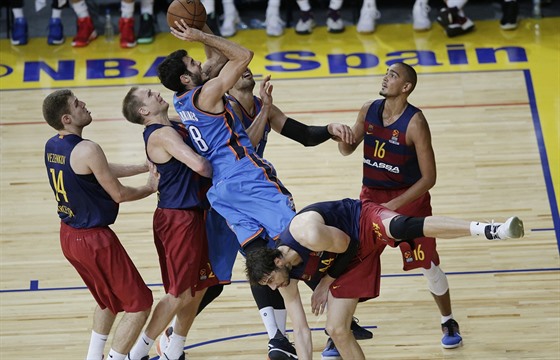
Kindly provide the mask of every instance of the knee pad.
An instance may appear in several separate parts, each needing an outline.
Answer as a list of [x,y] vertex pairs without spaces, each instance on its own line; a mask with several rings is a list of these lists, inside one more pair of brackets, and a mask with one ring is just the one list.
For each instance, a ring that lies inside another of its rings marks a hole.
[[426,278],[428,282],[428,288],[430,292],[437,296],[444,295],[449,289],[448,281],[446,275],[439,267],[433,263],[430,269],[422,269],[422,273]]
[[424,237],[423,229],[425,217],[414,217],[399,215],[391,219],[389,226],[389,230],[393,239],[400,240],[406,240]]

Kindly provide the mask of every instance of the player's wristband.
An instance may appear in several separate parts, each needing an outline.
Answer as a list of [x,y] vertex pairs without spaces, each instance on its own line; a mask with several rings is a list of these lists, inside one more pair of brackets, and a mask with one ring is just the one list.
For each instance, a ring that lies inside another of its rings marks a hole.
[[305,146],[315,146],[324,142],[330,139],[331,135],[328,130],[328,126],[309,126],[299,122],[291,118],[287,118],[287,119],[281,131],[282,135],[287,137],[300,143]]

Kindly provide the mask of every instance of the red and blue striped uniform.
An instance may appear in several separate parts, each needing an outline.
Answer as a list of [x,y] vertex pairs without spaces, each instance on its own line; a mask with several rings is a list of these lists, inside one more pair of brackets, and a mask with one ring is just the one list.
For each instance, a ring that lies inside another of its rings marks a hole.
[[[253,96],[254,110],[254,116],[250,115],[237,99],[233,96],[227,95],[227,100],[237,103],[242,112],[241,120],[244,127],[246,129],[250,127],[258,113],[262,110],[262,100],[256,96]],[[266,146],[269,132],[270,134],[271,128],[267,122],[261,139],[255,148],[254,147],[255,151],[260,157],[264,157],[264,150]]]
[[93,174],[81,175],[75,173],[71,167],[70,160],[71,152],[77,144],[85,140],[79,136],[71,134],[72,135],[56,135],[49,139],[45,146],[45,163],[50,184],[58,203],[58,215],[64,223],[76,229],[100,227],[105,227],[114,223],[118,213],[119,206],[103,188]]
[[[210,180],[203,177],[175,158],[171,157],[169,161],[163,164],[155,164],[160,175],[158,190],[158,208],[176,209],[207,208],[206,192],[210,185]],[[183,139],[188,146],[193,147],[184,125],[176,122],[171,122],[173,127]],[[159,124],[151,124],[144,129],[143,136],[146,146],[150,135],[155,131],[167,125]]]
[[410,187],[421,178],[421,174],[414,146],[406,146],[406,132],[410,121],[414,114],[421,110],[409,104],[401,116],[392,125],[384,126],[382,116],[385,100],[381,99],[373,102],[366,115],[364,123],[364,132],[363,185],[374,189],[397,189]]

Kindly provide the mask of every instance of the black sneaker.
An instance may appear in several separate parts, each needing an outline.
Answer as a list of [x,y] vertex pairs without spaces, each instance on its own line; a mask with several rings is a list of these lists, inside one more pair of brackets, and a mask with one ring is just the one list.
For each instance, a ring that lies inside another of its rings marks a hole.
[[438,22],[444,29],[448,37],[454,37],[466,34],[474,30],[475,26],[473,22],[469,18],[465,16],[461,16],[457,7],[451,8],[445,8],[441,9],[440,13],[436,19]]
[[141,15],[140,20],[140,25],[137,39],[137,43],[142,44],[148,44],[153,42],[155,37],[155,32],[154,19],[152,15],[146,13]]
[[518,5],[517,1],[508,1],[502,0],[502,17],[500,23],[500,27],[504,30],[512,30],[517,28],[518,24]]
[[291,360],[298,359],[296,351],[293,345],[285,336],[281,338],[274,338],[269,340],[268,347],[268,358],[271,360]]
[[351,329],[356,340],[362,340],[369,339],[373,338],[373,333],[370,331],[358,325],[359,320],[355,317],[354,316],[351,325]]

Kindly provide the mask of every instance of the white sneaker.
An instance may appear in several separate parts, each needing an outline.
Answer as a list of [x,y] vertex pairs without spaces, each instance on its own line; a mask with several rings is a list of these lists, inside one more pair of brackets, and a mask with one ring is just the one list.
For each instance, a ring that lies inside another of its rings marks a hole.
[[156,353],[161,357],[162,357],[170,341],[170,338],[173,333],[173,328],[174,327],[170,326],[161,334],[158,342],[156,345]]
[[295,31],[297,34],[304,35],[311,34],[315,25],[316,25],[314,20],[313,17],[309,17],[306,21],[301,18],[299,19],[297,25],[296,23]]
[[373,33],[375,30],[375,21],[380,18],[381,15],[375,6],[371,8],[362,8],[359,20],[357,24],[357,33]]
[[416,1],[413,7],[413,29],[416,31],[428,31],[431,27],[431,22],[428,15],[431,8],[427,4],[427,0],[416,0]]
[[345,26],[343,21],[341,17],[339,16],[337,20],[332,19],[334,18],[328,17],[326,23],[328,30],[328,32],[333,33],[340,33],[344,31],[345,30]]
[[275,14],[267,14],[266,19],[266,32],[268,36],[277,37],[282,36],[284,32],[285,24],[277,13]]
[[237,31],[237,25],[240,21],[239,16],[237,12],[236,12],[232,14],[224,14],[224,19],[221,26],[220,25],[220,30],[221,36],[226,37],[231,37],[235,35]]
[[490,240],[502,240],[512,238],[520,238],[524,236],[524,226],[522,221],[517,217],[512,217],[507,219],[505,223],[501,224],[497,223],[495,224],[487,225],[490,227],[486,237]]

